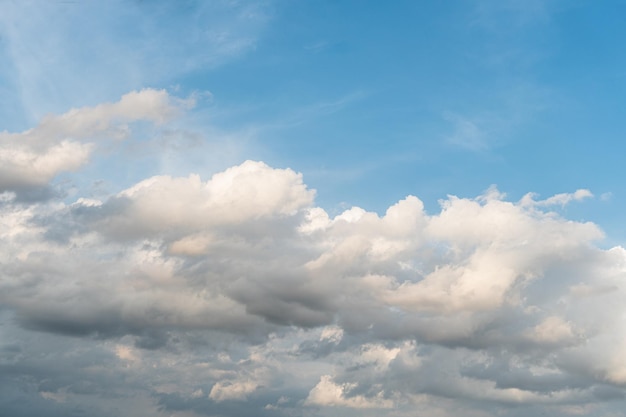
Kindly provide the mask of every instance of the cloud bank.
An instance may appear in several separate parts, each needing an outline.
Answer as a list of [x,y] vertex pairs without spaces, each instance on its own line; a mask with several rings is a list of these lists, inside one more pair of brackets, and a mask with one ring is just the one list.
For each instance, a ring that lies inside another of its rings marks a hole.
[[531,193],[515,203],[493,187],[474,198],[446,197],[437,213],[427,213],[420,198],[410,195],[390,206],[382,216],[355,206],[334,216],[315,204],[315,193],[294,169],[272,167],[260,161],[246,161],[204,179],[196,174],[180,177],[161,175],[146,178],[101,200],[80,195],[25,202],[18,197],[24,188],[50,186],[58,174],[86,166],[98,142],[132,137],[132,122],[164,123],[189,104],[162,91],[144,90],[124,95],[120,101],[50,116],[28,132],[1,134],[0,269],[0,408],[18,416],[46,411],[47,415],[109,415],[122,409],[124,415],[228,416],[349,415],[459,415],[527,415],[541,405],[557,415],[611,412],[611,404],[623,400],[626,381],[626,333],[620,322],[624,312],[626,252],[622,247],[599,248],[603,233],[595,224],[568,220],[550,209],[594,196],[586,189],[537,201]]

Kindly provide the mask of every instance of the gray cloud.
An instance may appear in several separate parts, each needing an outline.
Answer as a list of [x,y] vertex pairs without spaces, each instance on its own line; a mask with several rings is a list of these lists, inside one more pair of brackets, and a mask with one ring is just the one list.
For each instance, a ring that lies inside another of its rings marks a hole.
[[620,247],[601,249],[594,243],[604,235],[594,224],[569,221],[548,209],[592,196],[585,190],[537,201],[530,195],[511,203],[493,187],[474,199],[449,197],[435,214],[426,213],[419,198],[409,195],[380,215],[355,207],[333,217],[314,204],[314,195],[297,172],[249,160],[208,178],[160,176],[150,177],[101,200],[74,195],[75,202],[43,199],[21,200],[6,192],[0,206],[0,302],[2,318],[0,353],[2,408],[17,416],[48,409],[47,415],[226,415],[380,415],[381,411],[395,415],[457,415],[462,408],[469,415],[514,415],[540,405],[556,415],[610,411],[614,404],[622,404],[626,377],[625,334],[616,317],[623,315],[625,250]]

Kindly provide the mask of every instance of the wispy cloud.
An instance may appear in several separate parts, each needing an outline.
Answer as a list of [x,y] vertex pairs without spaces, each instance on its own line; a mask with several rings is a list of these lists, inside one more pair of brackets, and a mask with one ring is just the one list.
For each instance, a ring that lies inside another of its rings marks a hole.
[[477,100],[476,109],[460,111],[443,111],[443,119],[449,123],[451,133],[444,135],[444,141],[454,147],[476,152],[484,152],[491,151],[509,143],[514,133],[534,118],[553,106],[554,98],[548,89],[531,83],[521,82],[516,85],[505,88],[501,91],[492,92],[482,100]]
[[506,0],[495,2],[484,0],[477,0],[472,2],[474,8],[472,12],[471,24],[482,27],[490,31],[503,32],[515,31],[521,27],[529,25],[546,23],[550,20],[552,8],[559,1],[547,0]]
[[490,135],[485,129],[482,122],[478,120],[474,120],[452,113],[446,112],[443,117],[452,124],[453,132],[446,138],[447,142],[458,147],[474,151],[484,151],[490,148],[490,144],[489,139],[491,139]]
[[193,106],[193,100],[182,100],[169,96],[166,91],[147,89],[126,94],[116,103],[104,103],[96,106],[73,109],[61,115],[45,117],[36,127],[20,133],[0,132],[0,191],[13,191],[17,192],[34,187],[45,187],[58,174],[65,171],[74,171],[87,162],[95,145],[92,141],[97,138],[114,139],[122,139],[130,134],[128,123],[144,120],[156,123],[162,123],[171,118],[183,108]]
[[[68,4],[57,2],[4,2],[0,16],[0,29],[3,41],[3,60],[8,63],[2,76],[14,86],[21,106],[31,122],[50,112],[57,112],[63,108],[110,99],[132,89],[143,88],[147,85],[168,86],[176,77],[196,70],[218,66],[254,47],[257,38],[270,18],[263,4],[255,2],[135,2],[115,0],[103,3],[83,2]],[[168,16],[168,23],[163,25],[162,16]]]

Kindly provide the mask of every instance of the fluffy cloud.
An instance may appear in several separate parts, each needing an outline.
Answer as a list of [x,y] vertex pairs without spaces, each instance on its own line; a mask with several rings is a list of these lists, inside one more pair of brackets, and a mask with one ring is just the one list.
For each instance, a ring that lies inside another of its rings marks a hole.
[[210,236],[202,236],[203,231],[212,231],[232,225],[238,229],[244,224],[256,223],[261,224],[272,219],[291,218],[301,209],[311,204],[314,193],[306,189],[302,181],[302,176],[290,170],[275,170],[260,162],[247,161],[241,165],[217,174],[205,183],[196,174],[183,179],[163,176],[147,179],[124,191],[97,208],[99,218],[96,227],[104,233],[119,238],[141,238],[159,236],[178,237],[182,238],[171,243],[171,251],[182,254],[201,252],[203,247],[210,244]]
[[[624,314],[622,281],[626,270],[626,251],[622,248],[600,249],[593,243],[604,236],[595,224],[569,221],[548,209],[592,196],[586,189],[536,202],[530,195],[511,203],[493,187],[474,199],[449,196],[438,213],[427,213],[418,197],[409,196],[388,208],[382,216],[356,206],[334,216],[315,206],[314,195],[297,172],[249,160],[205,179],[195,174],[182,177],[152,176],[100,200],[78,195],[73,202],[54,200],[24,203],[5,193],[0,201],[0,317],[3,323],[0,350],[0,389],[6,399],[19,395],[34,398],[30,411],[50,406],[59,416],[77,404],[91,409],[94,416],[111,414],[111,405],[97,399],[118,395],[129,415],[281,415],[305,411],[311,415],[375,415],[392,409],[399,415],[412,415],[414,410],[435,415],[456,415],[461,407],[474,415],[515,415],[519,407],[549,407],[558,416],[577,410],[610,410],[609,400],[624,399],[626,334],[616,319]],[[123,123],[141,120],[160,122],[182,105],[163,92],[148,90],[130,94],[117,103],[69,112],[20,135],[38,158],[53,158],[40,183],[73,166],[52,151],[66,142],[86,147],[84,158],[88,158],[92,137],[109,135]],[[25,149],[8,135],[3,150]],[[19,177],[5,189],[20,187]],[[11,408],[24,415],[27,408]]]

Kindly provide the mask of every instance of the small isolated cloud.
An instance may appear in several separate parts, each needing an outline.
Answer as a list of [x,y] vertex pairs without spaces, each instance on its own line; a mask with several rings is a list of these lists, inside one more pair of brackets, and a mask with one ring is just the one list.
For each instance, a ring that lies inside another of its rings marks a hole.
[[[442,117],[448,124],[448,129],[443,138],[445,143],[455,148],[476,152],[487,152],[512,140],[516,135],[516,131],[523,128],[532,119],[545,110],[552,100],[550,92],[541,87],[530,83],[516,81],[509,85],[504,85],[491,92],[481,92],[486,94],[483,101],[490,104],[477,105],[473,101],[471,105],[461,105],[459,109],[443,111]],[[507,49],[499,52],[490,51],[476,55],[481,66],[499,67],[503,65],[517,67],[530,58]]]
[[487,150],[490,146],[488,133],[484,129],[479,121],[475,120],[452,113],[448,112],[444,114],[444,118],[452,124],[453,131],[446,139],[448,143],[458,147],[474,151],[482,151]]
[[533,206],[544,207],[555,206],[555,205],[563,207],[573,201],[581,201],[588,198],[593,198],[594,196],[588,189],[580,189],[572,193],[560,193],[543,200],[533,200],[536,194],[532,193],[528,193],[521,199],[520,204],[527,206]]
[[613,197],[613,193],[609,192],[604,192],[606,193],[602,193],[600,196],[601,201],[610,201]]

